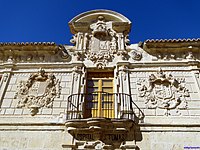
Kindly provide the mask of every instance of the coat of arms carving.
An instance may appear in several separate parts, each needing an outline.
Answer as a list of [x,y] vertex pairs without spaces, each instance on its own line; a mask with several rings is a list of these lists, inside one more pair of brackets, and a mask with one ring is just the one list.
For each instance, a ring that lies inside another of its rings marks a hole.
[[168,75],[164,74],[162,70],[161,69],[156,73],[158,74],[151,74],[148,79],[148,81],[146,80],[141,81],[141,79],[138,83],[139,87],[138,89],[140,98],[141,97],[144,97],[146,101],[145,102],[147,108],[153,109],[157,108],[169,110],[174,109],[186,109],[187,107],[187,103],[185,97],[189,97],[189,93],[182,83],[184,81],[179,81],[176,79],[170,74]]
[[[103,15],[99,15],[98,17],[88,24],[87,28],[87,32],[80,32],[76,33],[70,41],[72,43],[75,45],[74,50],[75,56],[77,60],[78,61],[82,61],[86,58],[87,60],[91,61],[99,68],[103,68],[107,66],[109,62],[113,62],[111,61],[118,55],[119,57],[120,55],[122,60],[126,60],[128,56],[128,53],[126,49],[129,44],[128,33],[124,31],[120,31],[124,29],[127,27],[122,28],[119,32],[116,28],[117,24],[115,21],[108,20],[110,19]],[[123,25],[125,25],[124,22]]]
[[15,97],[19,99],[17,107],[20,108],[21,108],[25,107],[30,108],[31,114],[32,115],[38,114],[37,113],[39,108],[43,107],[52,108],[53,102],[55,97],[59,97],[60,93],[60,81],[57,79],[55,77],[52,73],[48,74],[42,69],[41,69],[37,72],[39,73],[35,73],[31,74],[27,81],[20,81],[18,88],[18,90]]
[[92,29],[92,34],[90,35],[89,50],[87,53],[87,58],[95,63],[97,63],[97,66],[106,66],[106,64],[110,61],[111,61],[114,56],[113,54],[116,53],[117,49],[117,33],[112,28],[112,22],[105,22],[105,18],[103,16],[99,16],[97,22],[90,25],[91,31]]

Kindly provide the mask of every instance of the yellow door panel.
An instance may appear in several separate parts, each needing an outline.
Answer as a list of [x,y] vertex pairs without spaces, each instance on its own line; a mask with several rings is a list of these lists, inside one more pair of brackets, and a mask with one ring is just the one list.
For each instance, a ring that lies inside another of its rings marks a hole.
[[105,87],[113,87],[113,83],[112,80],[107,79],[109,80],[103,80],[102,78],[102,86]]
[[86,104],[86,108],[85,117],[100,117],[113,118],[114,116],[114,104],[113,85],[113,73],[107,72],[109,73],[88,73],[87,84],[87,89]]

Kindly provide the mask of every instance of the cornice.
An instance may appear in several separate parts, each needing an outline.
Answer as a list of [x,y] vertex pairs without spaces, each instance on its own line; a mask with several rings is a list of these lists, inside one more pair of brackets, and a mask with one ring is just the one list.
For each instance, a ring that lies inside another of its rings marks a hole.
[[153,54],[158,53],[184,53],[189,52],[198,53],[200,50],[200,38],[196,38],[198,39],[160,39],[152,40],[154,39],[148,40],[146,40],[143,44],[143,49],[149,53]]

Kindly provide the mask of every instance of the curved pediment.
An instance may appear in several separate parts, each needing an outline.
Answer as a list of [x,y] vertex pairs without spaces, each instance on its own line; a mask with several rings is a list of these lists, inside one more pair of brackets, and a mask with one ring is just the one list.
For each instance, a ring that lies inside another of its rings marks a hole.
[[[127,18],[119,13],[109,10],[99,9],[101,10],[94,10],[85,12],[80,14],[76,16],[71,20],[69,22],[70,29],[73,34],[74,34],[81,31],[83,32],[87,32],[89,29],[90,24],[91,24],[97,21],[97,19],[99,16],[103,16],[106,22],[113,22],[113,26],[115,26],[116,30],[120,30],[118,28],[118,26],[121,27],[121,31],[122,30],[126,29],[129,33],[130,29],[131,21]],[[122,29],[122,26],[126,26],[126,28]]]
[[80,14],[76,16],[71,20],[70,19],[69,23],[80,22],[91,22],[91,23],[100,15],[104,15],[105,19],[108,21],[124,22],[132,23],[131,22],[128,18],[127,18],[121,14],[114,11],[102,9],[98,10],[94,10],[85,12]]

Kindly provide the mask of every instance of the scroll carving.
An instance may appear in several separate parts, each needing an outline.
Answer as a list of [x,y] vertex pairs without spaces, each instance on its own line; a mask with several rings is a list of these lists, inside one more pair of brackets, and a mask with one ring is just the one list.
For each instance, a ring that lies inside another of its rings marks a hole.
[[90,30],[86,30],[89,32],[81,31],[77,33],[76,33],[70,41],[74,46],[73,52],[75,57],[76,61],[83,61],[86,59],[91,61],[99,68],[103,68],[108,65],[107,64],[113,60],[115,56],[120,56],[122,60],[127,60],[128,56],[128,52],[126,50],[127,45],[129,45],[129,43],[128,34],[124,32],[120,31],[114,30],[113,25],[113,21],[109,21],[105,19],[105,16],[101,15],[97,17],[96,22],[95,20],[89,25],[86,27]]
[[32,115],[36,115],[39,109],[39,108],[43,107],[52,108],[54,99],[55,97],[59,97],[61,88],[60,87],[60,81],[57,79],[55,77],[52,73],[48,74],[42,69],[41,69],[37,72],[39,73],[35,73],[31,74],[27,81],[22,81],[20,82],[18,87],[18,91],[16,94],[16,98],[18,98],[19,99],[17,107],[21,108],[26,107],[26,108],[30,108],[31,114]]
[[139,80],[138,84],[139,86],[138,90],[139,92],[139,96],[145,98],[145,103],[147,107],[148,108],[153,109],[157,108],[169,110],[174,109],[186,109],[187,107],[187,103],[185,99],[185,97],[189,97],[189,93],[182,83],[183,83],[183,80],[178,80],[174,78],[171,74],[167,75],[160,69],[157,73],[158,74],[151,74],[148,79],[148,81],[146,80]]

